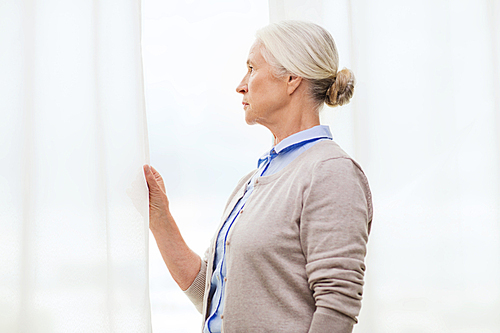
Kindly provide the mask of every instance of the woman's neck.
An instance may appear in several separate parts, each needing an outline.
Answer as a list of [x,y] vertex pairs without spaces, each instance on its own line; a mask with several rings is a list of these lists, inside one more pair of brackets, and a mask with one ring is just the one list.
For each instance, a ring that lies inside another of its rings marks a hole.
[[273,124],[269,124],[265,125],[272,133],[274,137],[274,146],[280,142],[287,137],[294,134],[307,129],[320,125],[319,113],[315,110],[309,109],[310,110],[305,110],[287,110],[286,116],[281,117],[277,122]]

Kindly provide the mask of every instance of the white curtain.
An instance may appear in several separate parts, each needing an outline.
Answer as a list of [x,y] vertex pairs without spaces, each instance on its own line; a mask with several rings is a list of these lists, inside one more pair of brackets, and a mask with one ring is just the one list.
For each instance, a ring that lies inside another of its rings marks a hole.
[[498,332],[500,304],[500,210],[500,2],[483,0],[437,1],[357,0],[328,0],[322,1],[270,0],[270,20],[305,19],[317,22],[329,29],[337,42],[342,66],[351,67],[358,79],[352,106],[335,111],[324,110],[324,120],[333,125],[335,139],[362,164],[370,182],[374,199],[374,219],[367,260],[366,292],[359,323],[354,332],[381,333],[441,332],[488,333]]
[[0,1],[0,198],[0,332],[151,332],[148,278],[148,212],[147,191],[142,174],[142,164],[149,162],[142,78],[140,0],[63,1],[49,0]]

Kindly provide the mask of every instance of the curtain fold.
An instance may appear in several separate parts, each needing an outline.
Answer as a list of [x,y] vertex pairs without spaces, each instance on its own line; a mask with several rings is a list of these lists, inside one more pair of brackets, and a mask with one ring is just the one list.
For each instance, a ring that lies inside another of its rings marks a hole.
[[0,5],[0,97],[2,101],[0,133],[0,332],[151,332],[148,274],[148,206],[147,191],[142,172],[142,165],[149,162],[143,87],[141,48],[141,1],[27,1],[3,1]]

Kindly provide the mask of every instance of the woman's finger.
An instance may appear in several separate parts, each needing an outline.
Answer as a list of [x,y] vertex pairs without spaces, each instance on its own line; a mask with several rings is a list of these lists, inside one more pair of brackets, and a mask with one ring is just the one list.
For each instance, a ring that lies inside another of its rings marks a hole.
[[151,230],[156,230],[162,226],[162,221],[164,222],[165,218],[169,213],[169,205],[168,200],[158,181],[157,177],[153,174],[152,169],[149,165],[144,165],[144,171],[149,191],[149,221]]
[[157,170],[152,166],[150,166],[151,171],[154,175],[160,177],[161,179],[161,176]]
[[153,173],[152,174],[151,167],[148,165],[144,165],[144,171],[146,179],[150,192],[160,191],[160,187],[158,183],[157,182],[156,178]]
[[151,171],[153,174],[160,188],[164,192],[166,192],[164,182],[162,177],[160,174],[154,167],[150,166]]

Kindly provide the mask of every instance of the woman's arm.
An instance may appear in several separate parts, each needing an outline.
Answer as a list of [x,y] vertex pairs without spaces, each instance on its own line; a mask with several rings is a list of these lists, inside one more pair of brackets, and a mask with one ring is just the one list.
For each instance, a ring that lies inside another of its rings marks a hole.
[[187,290],[191,285],[199,273],[201,265],[201,258],[187,246],[169,210],[169,202],[166,195],[164,183],[160,174],[152,167],[145,165],[144,168],[145,175],[149,190],[149,205],[150,229],[154,236],[164,261],[172,277],[183,291]]
[[364,261],[371,217],[371,196],[366,178],[360,169],[349,158],[336,158],[321,162],[313,169],[311,185],[304,195],[304,203],[301,221],[301,240],[307,261],[306,270],[310,287],[314,294],[316,308],[309,332],[314,333],[332,332],[339,333],[351,333],[361,306],[365,266]]

